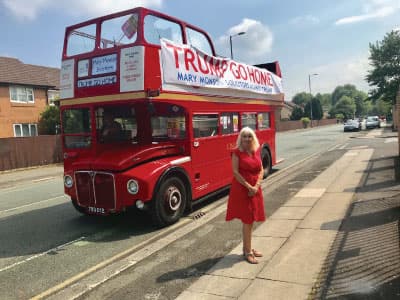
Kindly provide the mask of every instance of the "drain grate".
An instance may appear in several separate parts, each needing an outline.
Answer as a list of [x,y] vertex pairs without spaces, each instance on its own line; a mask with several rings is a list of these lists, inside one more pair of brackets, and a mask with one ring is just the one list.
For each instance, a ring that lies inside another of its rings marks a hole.
[[197,220],[204,216],[206,213],[202,211],[199,212],[192,216],[192,218],[193,220]]

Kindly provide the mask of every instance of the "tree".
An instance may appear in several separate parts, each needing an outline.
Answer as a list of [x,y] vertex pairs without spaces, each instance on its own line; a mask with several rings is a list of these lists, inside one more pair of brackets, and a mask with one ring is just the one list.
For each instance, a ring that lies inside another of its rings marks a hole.
[[304,114],[311,117],[311,115],[310,102],[312,105],[312,119],[314,120],[318,120],[322,119],[323,115],[322,107],[320,102],[319,99],[315,98],[314,98],[309,102],[307,103],[304,109]]
[[47,106],[45,110],[40,114],[40,120],[39,118],[38,128],[39,134],[44,135],[53,135],[58,133],[57,128],[59,127],[60,121],[60,112],[58,107],[56,106]]
[[374,100],[382,99],[392,104],[395,104],[397,94],[400,84],[400,34],[396,31],[392,31],[387,33],[382,41],[378,41],[374,44],[370,43],[370,56],[369,58],[372,68],[367,74],[366,79],[370,85],[376,87],[370,91],[370,98]]
[[331,102],[332,106],[335,106],[340,99],[344,96],[348,96],[349,97],[354,98],[358,91],[355,86],[350,84],[348,84],[341,86],[337,86],[334,90],[332,94]]
[[299,120],[304,116],[304,112],[302,108],[298,106],[295,106],[293,110],[290,117],[290,120]]
[[345,119],[352,119],[354,116],[356,110],[356,106],[355,101],[351,98],[347,96],[342,96],[337,103],[335,107],[335,114],[343,114]]
[[300,106],[303,106],[310,101],[311,101],[312,97],[312,95],[308,93],[302,92],[303,93],[298,93],[293,97],[292,102]]

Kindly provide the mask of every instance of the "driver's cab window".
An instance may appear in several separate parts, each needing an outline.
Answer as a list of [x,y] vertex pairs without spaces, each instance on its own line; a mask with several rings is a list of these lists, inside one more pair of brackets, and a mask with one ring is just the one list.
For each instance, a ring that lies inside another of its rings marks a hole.
[[192,46],[208,54],[213,54],[212,49],[212,48],[209,41],[206,36],[202,33],[193,29],[189,28],[186,28],[186,31],[187,43]]
[[181,44],[183,43],[181,26],[174,22],[152,15],[147,15],[144,19],[144,36],[146,41],[151,44],[160,45],[160,39],[163,38],[170,40],[177,43]]
[[182,107],[172,104],[162,104],[160,103],[153,106],[154,112],[151,118],[152,140],[154,142],[158,142],[166,140],[178,139],[182,139],[186,137],[186,121],[184,109]]
[[136,138],[137,134],[137,125],[135,111],[134,107],[124,106],[117,107],[100,107],[96,109],[96,122],[97,136],[98,140],[102,143],[116,142],[121,141],[132,141]]

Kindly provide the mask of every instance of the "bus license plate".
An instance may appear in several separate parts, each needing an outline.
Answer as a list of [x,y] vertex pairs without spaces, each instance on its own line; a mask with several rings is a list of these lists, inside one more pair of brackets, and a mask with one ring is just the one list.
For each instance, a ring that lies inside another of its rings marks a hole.
[[100,214],[104,214],[106,213],[104,208],[94,207],[88,207],[88,212],[91,213]]

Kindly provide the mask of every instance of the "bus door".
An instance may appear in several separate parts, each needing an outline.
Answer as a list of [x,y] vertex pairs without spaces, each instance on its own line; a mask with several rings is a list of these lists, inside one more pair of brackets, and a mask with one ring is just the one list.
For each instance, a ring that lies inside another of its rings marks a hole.
[[227,159],[230,160],[225,147],[221,143],[221,139],[218,134],[219,114],[195,114],[193,117],[193,138],[191,147],[192,149],[192,158],[193,176],[192,180],[193,186],[193,198],[198,198],[212,191],[221,187],[224,179],[226,168],[230,168],[229,162],[227,166]]

